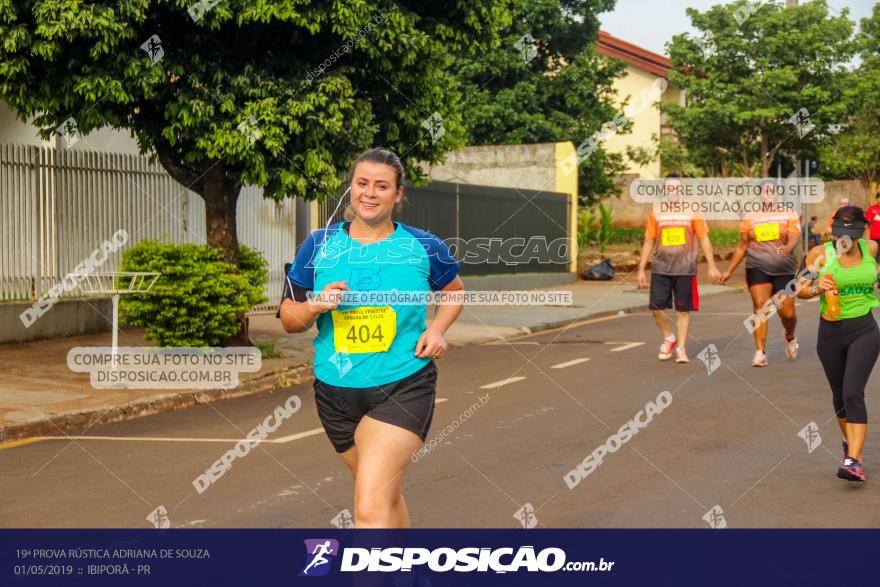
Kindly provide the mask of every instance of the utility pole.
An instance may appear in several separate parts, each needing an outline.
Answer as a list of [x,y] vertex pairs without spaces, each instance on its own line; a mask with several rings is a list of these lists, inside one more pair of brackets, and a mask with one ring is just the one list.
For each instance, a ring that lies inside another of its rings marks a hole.
[[[808,228],[809,224],[809,219],[806,205],[801,203],[802,222],[801,226],[803,227],[802,237],[804,242],[803,245],[805,252],[810,248],[808,246],[809,232]],[[794,8],[798,7],[798,0],[786,0],[786,8]],[[800,177],[800,168],[804,161],[798,158],[797,168],[795,172],[795,177]],[[806,162],[806,168],[807,181],[809,181],[809,161]]]
[[311,203],[300,196],[295,198],[295,242],[297,246],[304,241],[309,234],[311,229]]

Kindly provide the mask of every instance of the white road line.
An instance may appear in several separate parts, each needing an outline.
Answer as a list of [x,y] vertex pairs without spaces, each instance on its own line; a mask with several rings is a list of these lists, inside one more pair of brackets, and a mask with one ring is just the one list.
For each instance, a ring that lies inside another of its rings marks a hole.
[[480,389],[494,389],[512,383],[523,380],[527,378],[523,376],[516,376],[518,377],[513,377],[491,383],[481,386],[480,385]]
[[626,343],[612,342],[607,342],[604,344],[620,344],[622,345],[611,349],[610,348],[610,352],[618,352],[628,350],[645,344],[645,342],[630,342]]
[[322,427],[274,439],[254,440],[231,438],[204,438],[182,437],[124,437],[102,436],[49,436],[37,437],[42,440],[93,440],[126,441],[165,442],[191,442],[236,443],[242,441],[258,444],[263,443],[285,443],[325,432]]
[[[44,436],[38,437],[32,440],[99,440],[124,441],[169,442],[197,442],[234,443],[243,441],[259,443],[282,444],[324,433],[324,428],[317,428],[277,438],[251,441],[246,439],[226,438],[203,438],[181,437],[142,437],[138,436],[126,437],[100,436]],[[448,398],[436,398],[435,405],[449,401]]]
[[250,443],[259,444],[266,443],[273,444],[285,443],[315,435],[324,433],[324,428],[317,428],[274,439],[253,440],[234,438],[204,438],[182,437],[142,437],[138,436],[126,437],[102,436],[44,436],[38,438],[44,440],[92,440],[125,441],[164,442],[197,442],[220,443],[235,443],[244,441]]
[[[66,440],[70,441],[89,440],[133,441],[162,442],[203,442],[226,443],[233,443],[243,439],[233,438],[203,438],[181,437],[140,437],[136,436],[126,437],[100,436],[72,436],[44,436],[38,438],[46,440]],[[273,442],[268,439],[261,442]]]
[[549,368],[555,369],[559,369],[568,367],[572,366],[586,362],[590,360],[590,358],[579,358],[554,365]]
[[268,440],[263,442],[280,443],[285,443],[320,434],[324,433],[324,428],[317,428],[306,431],[290,435],[276,439]]
[[541,336],[560,331],[567,331],[584,325],[619,319],[632,316],[632,314],[614,315],[595,318],[574,322],[566,325],[515,336],[508,338],[504,338],[500,341],[494,341],[486,343],[480,343],[485,345],[500,344],[511,344],[511,341],[537,336]]

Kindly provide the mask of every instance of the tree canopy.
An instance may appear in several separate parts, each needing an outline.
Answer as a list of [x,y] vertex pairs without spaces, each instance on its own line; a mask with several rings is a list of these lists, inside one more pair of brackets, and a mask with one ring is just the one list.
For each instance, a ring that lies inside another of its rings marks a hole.
[[844,119],[832,137],[823,147],[820,157],[823,167],[830,173],[840,177],[852,177],[860,180],[866,189],[871,189],[880,178],[880,4],[876,4],[870,17],[862,19],[857,44],[861,61],[861,65],[847,77],[840,99],[846,109]]
[[[510,17],[504,0],[434,0],[427,2],[376,0],[303,1],[267,0],[121,0],[89,4],[77,0],[0,0],[0,95],[22,119],[31,119],[46,138],[70,118],[81,135],[103,126],[130,130],[144,153],[154,153],[173,178],[205,197],[208,241],[231,259],[236,258],[235,205],[242,184],[262,186],[267,197],[303,196],[309,200],[337,194],[347,164],[363,149],[380,144],[402,154],[411,174],[419,174],[410,161],[438,162],[445,152],[461,144],[464,137],[458,83],[449,68],[454,54],[483,52],[496,45]],[[436,112],[442,119],[442,131],[429,135],[424,122]]]
[[[501,43],[493,50],[477,55],[464,55],[457,60],[456,67],[468,105],[462,111],[469,144],[478,145],[532,143],[569,141],[579,145],[615,116],[615,96],[611,84],[623,70],[623,64],[605,59],[594,50],[599,28],[597,14],[613,9],[614,0],[552,0],[537,2],[530,0],[511,0],[513,25],[503,33]],[[622,156],[599,149],[581,164],[579,181],[581,202],[590,202],[616,191],[613,177],[622,171]]]
[[845,65],[853,55],[853,24],[844,8],[838,16],[831,13],[825,0],[813,0],[788,9],[780,2],[753,3],[747,0],[738,0],[729,4],[715,6],[704,12],[689,8],[687,12],[698,35],[680,34],[673,37],[669,50],[674,67],[669,79],[686,92],[687,105],[663,104],[668,119],[690,161],[705,173],[715,175],[768,175],[775,164],[795,165],[802,157],[814,158],[845,115],[845,107],[839,98],[849,77]]

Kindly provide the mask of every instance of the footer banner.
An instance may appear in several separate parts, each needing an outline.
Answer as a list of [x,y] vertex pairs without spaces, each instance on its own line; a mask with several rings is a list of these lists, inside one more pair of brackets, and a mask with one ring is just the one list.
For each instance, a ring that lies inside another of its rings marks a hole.
[[165,587],[180,585],[330,585],[399,586],[570,585],[702,584],[709,585],[833,585],[843,581],[842,567],[849,561],[859,561],[864,570],[880,547],[880,530],[524,530],[411,530],[403,531],[304,529],[252,530],[248,529],[64,530],[0,530],[0,585],[154,585]]

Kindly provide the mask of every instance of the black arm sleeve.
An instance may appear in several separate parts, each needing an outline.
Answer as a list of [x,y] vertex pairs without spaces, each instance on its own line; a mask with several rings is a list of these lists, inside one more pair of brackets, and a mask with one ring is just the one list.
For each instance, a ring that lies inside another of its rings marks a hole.
[[[308,289],[293,284],[289,276],[289,272],[292,265],[291,263],[285,263],[284,270],[284,275],[285,275],[282,295],[281,298],[281,304],[286,299],[292,299],[297,302],[305,302],[308,298]],[[280,307],[275,317],[280,319]]]

